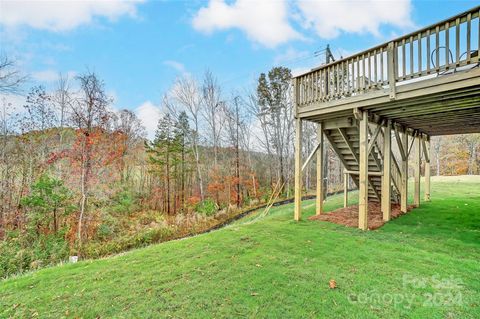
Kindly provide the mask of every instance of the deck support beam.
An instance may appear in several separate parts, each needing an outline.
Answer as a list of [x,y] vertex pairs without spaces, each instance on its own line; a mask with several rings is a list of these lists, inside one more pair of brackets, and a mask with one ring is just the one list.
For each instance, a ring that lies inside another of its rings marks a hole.
[[429,137],[428,137],[423,140],[424,151],[425,163],[425,176],[424,183],[425,181],[424,189],[425,187],[424,196],[424,200],[426,201],[430,201],[430,141]]
[[414,161],[414,194],[413,203],[415,207],[419,207],[420,205],[420,178],[421,156],[421,138],[421,136],[414,137],[415,148]]
[[391,174],[391,165],[392,167],[391,158],[391,121],[388,121],[384,130],[384,144],[383,155],[384,153],[383,169],[381,198],[381,208],[383,215],[383,221],[389,221],[391,217],[391,181],[392,183]]
[[344,174],[344,207],[345,209],[348,205],[348,187],[349,175],[346,171]]
[[359,159],[359,225],[358,227],[363,230],[368,230],[368,113],[364,111],[361,118],[359,126],[359,146],[360,150]]
[[405,213],[407,212],[408,196],[408,134],[405,128],[399,137],[401,137],[401,148],[405,151],[402,157],[401,168],[401,186],[400,193],[401,198],[400,201],[401,211]]
[[295,192],[294,209],[294,219],[297,221],[301,220],[301,207],[302,185],[302,171],[301,167],[302,163],[302,121],[298,116],[295,120],[296,125],[295,140],[295,187],[294,194]]
[[317,142],[319,146],[317,150],[316,169],[317,174],[316,187],[316,215],[323,213],[324,191],[323,189],[324,185],[323,181],[324,177],[323,175],[324,165],[324,147],[323,128],[323,124],[319,123],[317,127]]

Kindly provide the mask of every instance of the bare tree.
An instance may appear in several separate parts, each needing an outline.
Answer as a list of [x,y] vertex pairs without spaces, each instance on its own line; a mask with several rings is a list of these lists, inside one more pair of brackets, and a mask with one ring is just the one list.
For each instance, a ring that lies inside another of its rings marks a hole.
[[49,135],[46,130],[55,126],[56,122],[56,118],[55,109],[53,104],[51,95],[46,92],[44,86],[34,86],[28,94],[26,99],[26,103],[24,106],[25,111],[21,122],[21,127],[22,133],[29,133],[24,137],[29,140],[28,147],[31,151],[31,155],[29,158],[31,170],[30,178],[33,178],[34,174],[33,170],[34,168],[33,163],[34,159],[44,160],[49,150],[49,142],[48,144]]
[[263,136],[254,135],[258,144],[263,150],[267,155],[270,180],[270,185],[274,184],[273,183],[273,160],[274,162],[272,147],[270,143],[271,128],[268,122],[264,108],[260,105],[258,97],[255,93],[247,94],[246,103],[245,102],[248,111],[258,122],[251,121],[252,131],[254,130],[255,125],[259,125]]
[[[277,174],[281,185],[290,184],[291,168],[291,159],[289,155],[293,152],[292,137],[294,133],[293,122],[293,110],[291,84],[291,73],[288,68],[280,67],[275,67],[269,71],[268,76],[262,73],[258,80],[257,93],[258,103],[261,109],[259,113],[261,122],[265,123],[265,129],[268,133],[268,139],[277,160]],[[288,195],[289,186],[287,189],[287,197]]]
[[[61,149],[64,142],[65,128],[68,124],[67,125],[68,114],[67,116],[68,109],[71,105],[72,101],[72,98],[70,90],[70,85],[68,75],[64,75],[59,72],[59,78],[56,85],[56,88],[52,95],[52,100],[56,107],[56,112],[58,115],[58,144]],[[59,178],[63,179],[65,172],[65,167],[61,162],[58,167],[58,174]]]
[[141,123],[136,114],[129,110],[123,109],[115,116],[114,131],[117,133],[122,135],[121,162],[120,160],[121,166],[120,171],[121,177],[121,181],[128,181],[130,175],[127,167],[126,166],[126,158],[132,147],[138,143],[140,139],[145,136],[145,130]]
[[176,80],[172,93],[174,98],[179,104],[185,108],[193,124],[192,142],[193,154],[195,158],[197,176],[201,199],[204,200],[204,196],[203,179],[200,164],[199,138],[200,120],[200,116],[202,101],[197,82],[192,77],[185,76]]
[[220,139],[224,121],[223,122],[224,101],[221,101],[221,91],[219,86],[217,80],[210,71],[206,71],[204,77],[202,88],[203,106],[203,115],[209,128],[209,133],[212,141],[214,152],[214,167],[217,168],[218,162],[218,151],[220,144]]
[[10,183],[14,178],[14,174],[11,169],[13,155],[9,147],[9,137],[12,133],[13,129],[11,126],[9,121],[12,117],[12,107],[11,103],[8,103],[4,94],[18,94],[21,90],[21,85],[26,81],[27,77],[22,75],[18,68],[16,66],[14,60],[9,59],[5,54],[0,57],[0,93],[2,96],[0,114],[0,133],[2,138],[1,147],[0,168],[1,166],[0,177],[0,234],[4,224],[4,215],[9,210],[10,206],[13,201],[12,197],[14,185]]
[[15,61],[10,59],[6,55],[0,56],[0,93],[9,94],[18,94],[21,90],[20,91],[21,84],[27,80],[26,76],[21,74],[21,73],[15,65]]
[[68,106],[71,104],[71,100],[69,78],[68,75],[64,75],[60,73],[56,89],[53,96],[53,100],[58,107],[59,111],[59,125],[62,129],[66,124],[67,114],[66,114]]
[[34,130],[43,131],[56,125],[56,116],[51,96],[46,92],[44,86],[34,86],[28,94],[24,107],[26,111],[23,118],[23,122],[24,126],[23,129],[25,132]]
[[457,137],[457,141],[462,144],[466,146],[465,148],[466,148],[468,154],[467,167],[467,174],[470,175],[474,175],[476,171],[477,157],[477,148],[479,147],[480,143],[480,134],[468,134],[466,135],[460,135]]
[[226,108],[226,116],[228,132],[228,137],[231,145],[234,150],[235,154],[235,166],[236,188],[236,203],[237,207],[241,207],[241,192],[240,169],[240,127],[242,126],[242,122],[240,118],[239,103],[240,105],[240,97],[236,95],[233,99],[233,106]]
[[[9,137],[12,132],[9,121],[11,117],[11,104],[7,102],[6,98],[4,96],[1,101],[0,118],[0,132],[2,139],[0,149],[0,199],[0,230],[4,228],[5,214],[10,210],[11,202],[8,198],[13,192],[12,190],[13,186],[9,183],[11,179],[12,171],[11,166],[13,166],[11,161],[12,151],[9,147]],[[4,236],[0,236],[1,239]]]

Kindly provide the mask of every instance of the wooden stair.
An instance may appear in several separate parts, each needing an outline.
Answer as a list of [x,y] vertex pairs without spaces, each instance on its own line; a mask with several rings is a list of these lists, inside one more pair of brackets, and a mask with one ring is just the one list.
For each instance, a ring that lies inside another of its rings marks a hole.
[[[346,170],[352,172],[359,172],[359,129],[357,121],[353,120],[351,126],[347,126],[327,129],[324,130],[324,135],[330,143],[332,148],[335,152],[342,162]],[[370,201],[381,201],[381,191],[382,179],[381,175],[383,171],[383,156],[381,147],[382,143],[378,143],[378,139],[383,138],[383,132],[382,128],[378,133],[375,131],[376,127],[369,127],[369,136],[371,137],[377,134],[377,138],[368,157],[368,167],[369,173],[374,173],[368,177],[369,186],[368,187],[368,196]],[[392,193],[392,201],[398,202],[398,197],[400,186],[400,170],[395,159],[392,157],[392,182],[393,186]],[[358,174],[349,174],[358,188],[359,186],[359,178]]]

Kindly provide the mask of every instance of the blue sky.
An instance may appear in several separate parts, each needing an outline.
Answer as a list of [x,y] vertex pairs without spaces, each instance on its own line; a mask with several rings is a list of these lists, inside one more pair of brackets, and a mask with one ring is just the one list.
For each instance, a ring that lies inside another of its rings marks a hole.
[[329,44],[335,56],[348,55],[477,6],[478,1],[378,1],[374,0],[352,1],[284,1],[280,0],[194,1],[72,1],[67,3],[49,2],[10,1],[0,0],[0,51],[17,60],[23,72],[30,74],[30,81],[26,86],[41,84],[52,88],[59,72],[73,76],[88,70],[94,70],[105,81],[107,90],[115,99],[115,107],[135,110],[150,130],[162,97],[169,89],[177,76],[188,75],[200,78],[207,68],[218,77],[227,98],[233,90],[241,91],[254,87],[256,76],[275,65],[285,65],[298,72],[323,62],[324,56],[313,54]]

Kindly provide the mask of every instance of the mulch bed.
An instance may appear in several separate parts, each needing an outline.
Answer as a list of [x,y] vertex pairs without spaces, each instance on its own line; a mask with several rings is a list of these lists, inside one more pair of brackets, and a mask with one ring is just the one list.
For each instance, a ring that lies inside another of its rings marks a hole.
[[[342,225],[349,227],[358,227],[358,205],[353,205],[345,208],[341,208],[334,211],[318,215],[311,216],[308,220],[317,220],[326,221]],[[378,228],[384,225],[383,216],[381,211],[381,207],[380,203],[376,202],[368,202],[368,229],[373,230]],[[397,217],[406,213],[401,212],[399,204],[392,204],[391,215],[391,219],[397,218]],[[406,207],[408,212],[415,207],[412,205]]]

